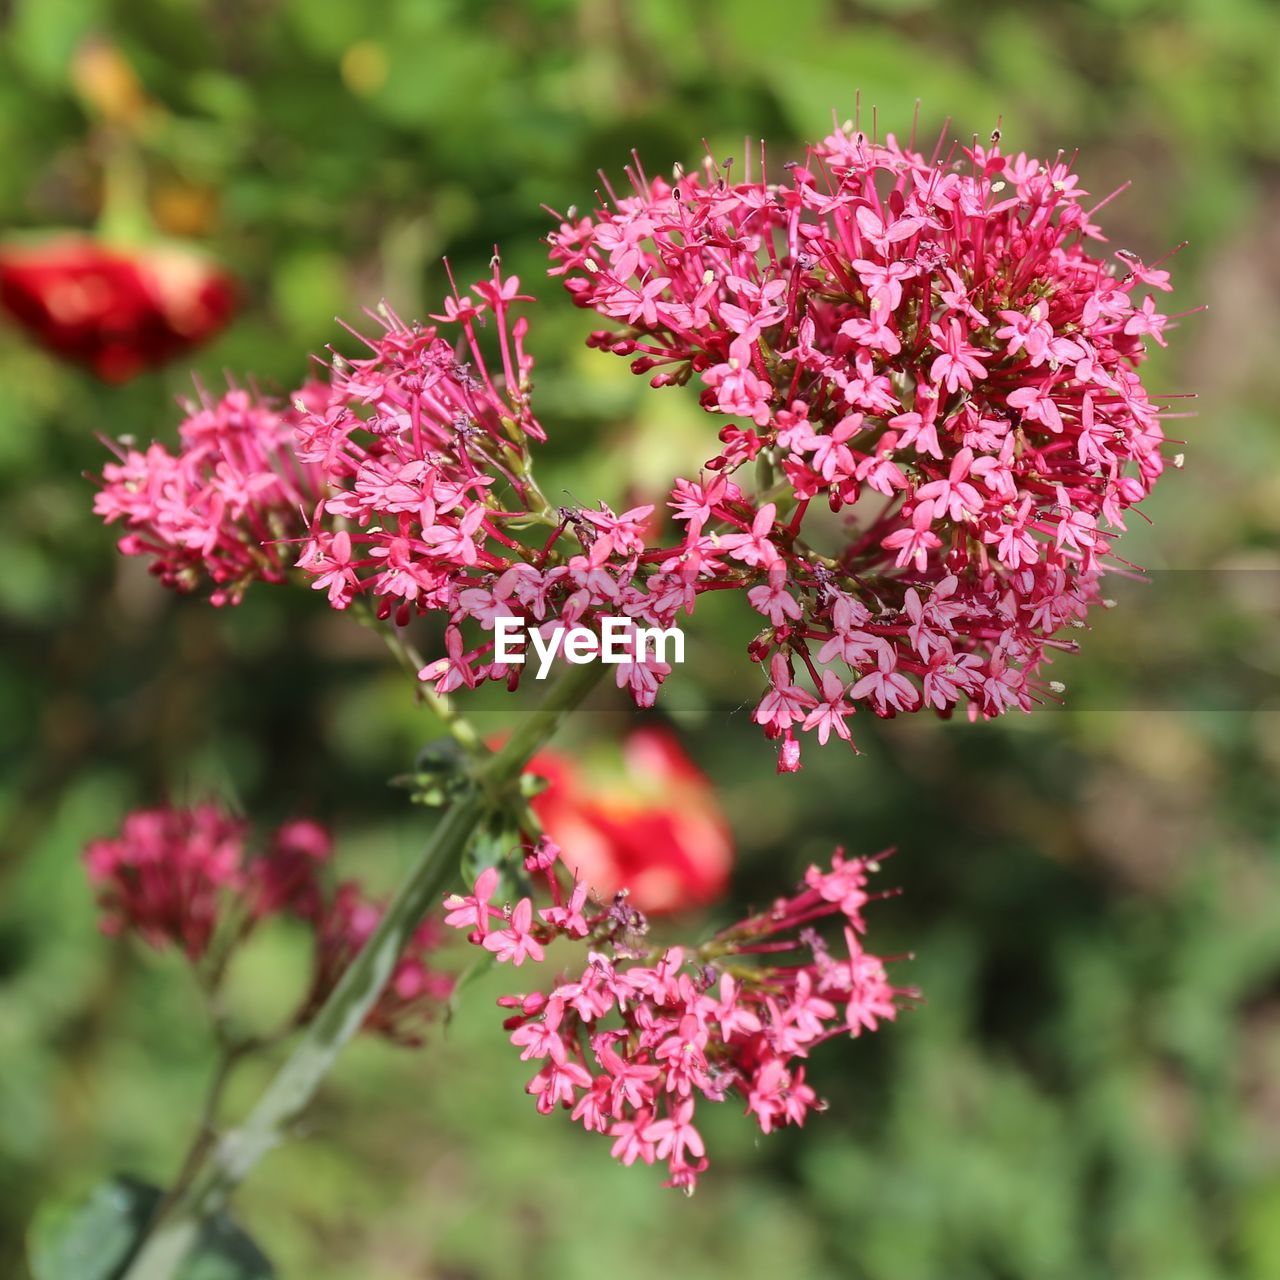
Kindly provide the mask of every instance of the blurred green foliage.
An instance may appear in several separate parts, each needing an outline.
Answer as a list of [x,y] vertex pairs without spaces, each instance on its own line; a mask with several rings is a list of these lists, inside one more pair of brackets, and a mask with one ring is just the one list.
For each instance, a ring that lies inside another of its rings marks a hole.
[[[859,724],[863,758],[811,751],[799,778],[774,780],[770,753],[745,721],[755,679],[740,651],[747,619],[706,605],[666,707],[720,787],[741,845],[737,899],[758,902],[839,839],[861,852],[896,843],[890,875],[906,895],[877,908],[873,928],[929,1002],[881,1037],[827,1048],[812,1069],[832,1108],[804,1131],[762,1139],[728,1107],[709,1120],[717,1168],[690,1202],[609,1161],[601,1140],[534,1114],[492,1008],[493,980],[476,984],[446,1036],[419,1054],[359,1044],[328,1084],[306,1140],[269,1159],[240,1200],[240,1216],[289,1278],[395,1280],[417,1277],[858,1277],[862,1280],[1270,1280],[1280,1273],[1280,867],[1277,844],[1280,371],[1271,348],[1280,317],[1280,12],[1269,0],[1084,0],[1056,5],[930,0],[632,0],[11,0],[0,7],[0,212],[6,231],[92,223],[103,138],[72,92],[69,60],[93,36],[119,44],[154,102],[143,132],[153,209],[167,230],[201,240],[237,272],[247,295],[240,320],[194,363],[209,385],[231,374],[284,388],[362,306],[381,299],[420,315],[443,293],[442,254],[464,275],[482,268],[493,247],[545,298],[532,334],[556,483],[577,501],[647,492],[694,457],[712,425],[681,392],[651,393],[617,361],[581,349],[586,323],[542,275],[543,210],[590,202],[600,168],[619,175],[633,146],[657,170],[763,133],[778,164],[855,105],[902,133],[920,97],[922,127],[985,136],[1001,117],[1007,147],[1080,153],[1085,184],[1098,193],[1134,181],[1106,215],[1115,243],[1153,259],[1181,239],[1177,302],[1211,309],[1185,322],[1152,374],[1159,389],[1200,391],[1183,473],[1169,475],[1126,553],[1165,572],[1148,596],[1129,589],[1061,672],[1081,709],[996,725]],[[261,820],[307,811],[338,826],[345,868],[389,885],[421,836],[421,817],[384,786],[432,731],[371,639],[303,593],[257,590],[233,613],[163,596],[88,515],[100,434],[167,435],[189,376],[183,368],[106,390],[6,335],[0,346],[0,608],[7,638],[0,680],[0,1274],[21,1276],[24,1226],[41,1199],[78,1196],[111,1171],[170,1177],[188,1138],[210,1063],[210,1041],[182,965],[98,937],[77,850],[134,804],[217,791]],[[255,947],[235,985],[246,1018],[265,1017],[305,978],[303,946],[286,932]],[[616,733],[632,713],[607,698],[571,726],[578,744]],[[486,730],[506,723],[512,707],[490,698],[478,714]]]

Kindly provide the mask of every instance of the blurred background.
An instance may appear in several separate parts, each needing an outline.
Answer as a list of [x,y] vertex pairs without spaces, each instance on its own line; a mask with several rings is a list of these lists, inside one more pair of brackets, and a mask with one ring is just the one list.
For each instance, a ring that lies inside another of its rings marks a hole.
[[[360,1042],[330,1078],[302,1141],[266,1160],[239,1201],[238,1214],[287,1278],[381,1280],[439,1277],[855,1277],[861,1280],[1273,1280],[1280,1272],[1280,415],[1280,10],[1268,0],[1090,0],[1040,7],[994,0],[715,0],[5,0],[0,5],[0,232],[10,242],[129,217],[200,249],[238,280],[236,314],[219,336],[164,367],[109,384],[31,344],[15,326],[0,332],[0,751],[0,1275],[23,1277],[23,1235],[37,1203],[75,1198],[116,1170],[167,1182],[189,1140],[212,1058],[209,1036],[183,962],[100,936],[78,851],[133,806],[217,794],[265,824],[304,812],[337,828],[341,868],[389,888],[423,837],[424,817],[385,784],[435,731],[374,639],[306,592],[256,587],[235,611],[162,593],[89,513],[101,435],[171,438],[193,368],[209,386],[251,377],[269,391],[297,383],[309,353],[347,340],[334,321],[382,298],[417,316],[443,295],[442,254],[465,276],[483,270],[493,246],[541,299],[530,338],[556,488],[575,501],[645,497],[698,458],[716,426],[683,391],[652,392],[618,360],[582,348],[587,324],[543,271],[544,211],[592,201],[598,167],[617,175],[635,146],[652,172],[765,135],[778,164],[852,112],[857,88],[884,128],[907,133],[917,97],[925,137],[951,115],[962,139],[1002,124],[1008,150],[1079,152],[1083,185],[1098,195],[1133,180],[1104,217],[1114,245],[1153,260],[1176,244],[1174,310],[1207,303],[1150,363],[1150,386],[1200,395],[1184,423],[1186,470],[1170,472],[1123,547],[1153,585],[1129,586],[1055,675],[1069,685],[1068,708],[984,726],[857,717],[862,758],[809,747],[801,775],[775,779],[772,752],[747,720],[757,684],[741,648],[752,622],[703,605],[660,717],[718,789],[738,850],[730,895],[689,929],[766,899],[839,841],[860,854],[896,844],[885,878],[906,891],[874,912],[871,937],[928,1001],[880,1036],[828,1045],[811,1070],[831,1109],[801,1132],[762,1138],[733,1108],[706,1109],[714,1168],[692,1200],[661,1189],[656,1171],[615,1167],[601,1139],[535,1113],[491,1002],[499,987],[478,982],[445,1034],[418,1052]],[[286,931],[263,939],[233,981],[247,1018],[282,1008],[306,980],[305,947]],[[638,716],[604,695],[569,727],[571,751],[606,758]],[[510,701],[478,707],[486,731],[511,723]],[[248,1069],[232,1100],[248,1100],[263,1077]]]

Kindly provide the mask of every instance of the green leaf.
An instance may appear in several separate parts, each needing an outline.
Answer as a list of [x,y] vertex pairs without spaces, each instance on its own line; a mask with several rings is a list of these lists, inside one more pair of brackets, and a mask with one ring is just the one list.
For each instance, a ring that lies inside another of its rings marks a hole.
[[121,1271],[136,1241],[158,1203],[159,1193],[131,1179],[120,1177],[98,1186],[84,1203],[76,1205],[61,1204],[41,1206],[31,1228],[29,1263],[35,1280],[112,1280]]
[[219,1214],[206,1224],[195,1249],[180,1270],[178,1280],[273,1280],[276,1274],[269,1261],[250,1237],[225,1214]]
[[468,886],[487,868],[496,868],[502,875],[503,890],[520,887],[523,877],[522,861],[515,855],[521,844],[520,833],[509,815],[503,812],[497,812],[490,815],[476,833],[466,850],[462,862],[462,875]]
[[[127,1176],[117,1176],[97,1187],[84,1202],[46,1204],[37,1213],[30,1232],[29,1259],[33,1280],[118,1280],[164,1195],[159,1189]],[[177,1280],[273,1280],[275,1270],[250,1237],[223,1213],[206,1224],[195,1247],[179,1271]]]

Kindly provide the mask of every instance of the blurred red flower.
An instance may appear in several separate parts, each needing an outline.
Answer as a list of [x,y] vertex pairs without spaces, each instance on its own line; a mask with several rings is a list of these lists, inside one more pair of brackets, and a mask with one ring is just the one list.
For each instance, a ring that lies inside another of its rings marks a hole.
[[171,245],[130,252],[108,248],[86,236],[68,235],[28,244],[0,245],[0,306],[41,345],[63,358],[85,366],[105,381],[121,383],[205,342],[229,321],[235,306],[235,287],[231,277],[196,252]]
[[649,914],[667,913],[710,904],[725,893],[734,855],[731,832],[709,780],[690,759],[674,734],[662,728],[642,728],[629,733],[622,742],[621,767],[599,773],[552,749],[537,753],[526,770],[546,779],[549,786],[533,800],[533,809],[550,837],[566,851],[564,855],[600,898],[626,888],[632,905]]

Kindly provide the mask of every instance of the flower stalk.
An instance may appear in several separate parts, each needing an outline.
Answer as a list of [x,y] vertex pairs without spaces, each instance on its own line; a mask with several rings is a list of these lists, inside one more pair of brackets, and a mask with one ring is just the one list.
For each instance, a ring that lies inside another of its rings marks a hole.
[[506,803],[509,791],[533,753],[550,739],[564,719],[592,687],[603,669],[596,663],[567,667],[540,706],[526,716],[501,749],[471,770],[472,783],[448,809],[376,928],[245,1120],[212,1144],[185,1186],[154,1223],[122,1280],[171,1280],[196,1241],[204,1222],[222,1209],[232,1192],[267,1153],[283,1142],[333,1066],[341,1050],[359,1030],[389,978],[406,943],[458,872],[460,858],[485,816]]

